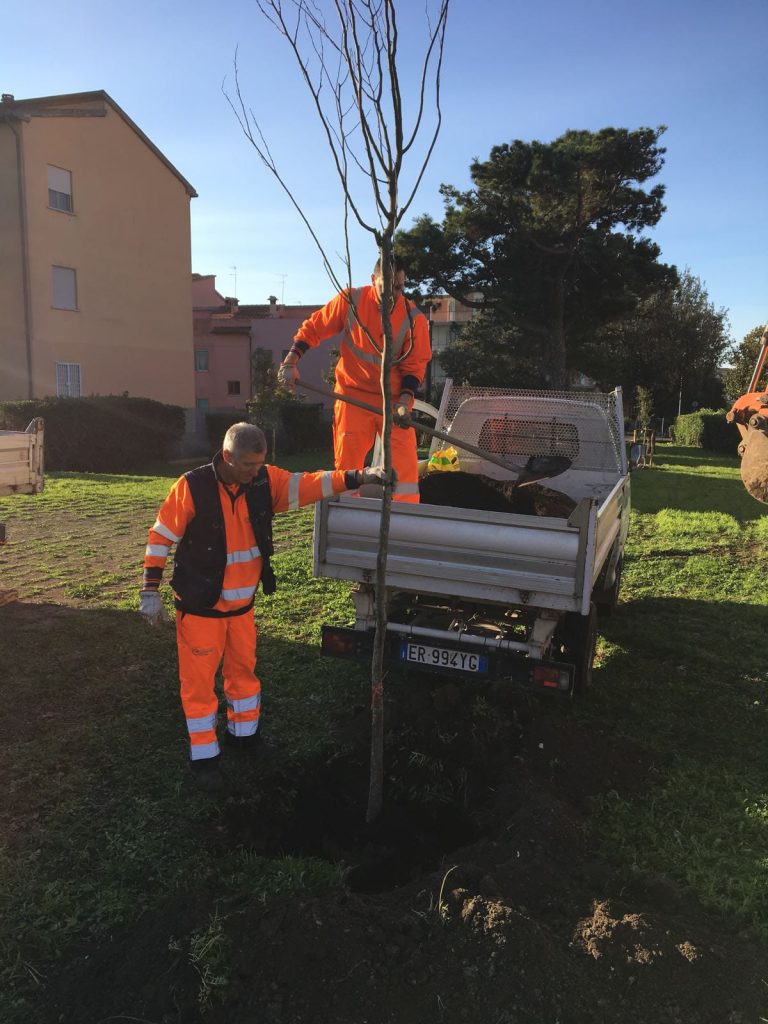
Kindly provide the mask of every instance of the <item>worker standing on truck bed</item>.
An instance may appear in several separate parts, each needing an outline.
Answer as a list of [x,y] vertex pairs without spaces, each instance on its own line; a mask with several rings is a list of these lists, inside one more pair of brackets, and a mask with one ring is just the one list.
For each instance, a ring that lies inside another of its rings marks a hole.
[[176,481],[149,531],[139,611],[151,624],[160,624],[166,617],[158,590],[171,546],[177,544],[171,586],[174,591],[181,699],[190,740],[190,762],[200,788],[210,791],[222,788],[218,765],[220,753],[216,732],[218,702],[214,688],[215,676],[223,657],[224,692],[227,702],[227,742],[233,749],[259,753],[262,737],[260,730],[261,684],[255,673],[257,631],[252,611],[259,582],[266,595],[275,592],[276,582],[270,559],[272,552],[272,516],[366,484],[384,484],[383,469],[341,470],[295,474],[265,463],[266,439],[259,427],[241,422],[228,429],[221,449],[209,464],[188,472]]
[[[301,324],[291,348],[278,370],[278,381],[292,388],[299,378],[298,363],[304,352],[343,331],[340,357],[335,369],[336,389],[339,393],[381,407],[381,355],[384,345],[381,308],[383,281],[380,259],[374,267],[370,285],[342,292]],[[397,411],[411,413],[416,392],[421,385],[431,354],[427,320],[403,294],[405,275],[401,261],[396,258],[393,269],[393,304],[390,314],[394,363],[391,375],[391,390]],[[378,433],[382,432],[382,417],[342,401],[336,401],[334,413],[334,451],[336,468],[362,464]],[[392,495],[396,501],[419,502],[416,432],[412,427],[391,431],[392,463],[398,479]]]

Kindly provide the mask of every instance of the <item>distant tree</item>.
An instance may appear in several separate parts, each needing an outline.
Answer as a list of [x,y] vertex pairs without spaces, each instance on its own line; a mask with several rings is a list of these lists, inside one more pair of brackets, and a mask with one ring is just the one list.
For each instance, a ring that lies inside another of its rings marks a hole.
[[653,396],[650,390],[639,384],[635,390],[634,413],[638,426],[642,429],[648,429],[653,415]]
[[278,384],[273,356],[270,350],[258,347],[253,350],[251,361],[251,370],[253,393],[249,406],[249,411],[252,421],[263,428],[273,432],[277,424],[281,405],[285,402],[294,400],[292,395]]
[[626,394],[632,395],[639,385],[650,390],[658,416],[670,417],[676,415],[679,407],[685,412],[701,407],[717,407],[723,403],[722,382],[718,368],[730,342],[727,311],[713,306],[701,281],[686,268],[675,287],[662,289],[641,302],[633,315],[602,330],[590,344],[593,350],[589,361],[596,379],[605,388],[621,383]]
[[664,128],[634,130],[607,128],[597,132],[571,130],[550,143],[517,141],[492,148],[488,161],[471,163],[472,189],[463,192],[447,184],[441,187],[446,209],[442,224],[422,215],[410,230],[397,232],[397,246],[407,260],[412,278],[428,293],[445,292],[468,305],[491,311],[525,346],[539,363],[547,362],[551,387],[564,385],[568,367],[590,373],[586,343],[600,327],[633,313],[640,299],[676,281],[675,268],[658,263],[660,249],[638,233],[656,224],[664,211],[664,186],[641,187],[661,170],[665,150],[657,144]]
[[532,349],[520,331],[501,322],[493,312],[486,311],[467,324],[439,355],[440,364],[446,375],[456,381],[481,386],[538,388],[547,386],[548,374],[546,360],[542,359],[540,348]]
[[[731,365],[725,373],[725,393],[730,404],[742,394],[746,393],[757,362],[758,354],[762,345],[762,337],[766,325],[760,325],[748,332],[738,346],[734,346],[728,354]],[[757,385],[758,390],[768,388],[768,362],[767,360]]]

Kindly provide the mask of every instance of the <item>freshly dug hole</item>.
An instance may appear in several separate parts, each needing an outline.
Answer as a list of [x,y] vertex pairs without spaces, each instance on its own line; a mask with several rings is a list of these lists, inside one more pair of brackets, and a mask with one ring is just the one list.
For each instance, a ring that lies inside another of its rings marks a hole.
[[388,892],[440,867],[448,853],[482,838],[496,786],[510,769],[516,774],[518,759],[526,731],[524,709],[503,687],[493,691],[470,682],[464,687],[408,677],[392,683],[391,729],[387,737],[387,776],[384,806],[380,817],[369,825],[365,821],[369,781],[369,708],[350,709],[348,741],[354,747],[343,755],[306,766],[298,776],[283,772],[257,791],[247,786],[240,798],[223,806],[219,840],[227,850],[236,846],[262,857],[315,856],[348,867],[347,884],[352,891],[367,893]]

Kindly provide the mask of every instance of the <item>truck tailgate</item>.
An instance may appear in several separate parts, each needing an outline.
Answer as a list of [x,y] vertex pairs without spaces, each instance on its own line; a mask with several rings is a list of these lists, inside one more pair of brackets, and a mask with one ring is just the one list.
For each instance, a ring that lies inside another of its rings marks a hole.
[[[598,531],[598,501],[584,498],[567,520],[420,504],[394,503],[392,510],[387,568],[387,587],[507,606],[524,605],[580,612],[588,602],[596,572],[595,559]],[[314,560],[314,575],[369,583],[374,581],[378,545],[381,500],[343,496],[316,505]]]
[[43,489],[43,435],[42,420],[33,420],[26,432],[16,431],[0,431],[0,495],[7,495],[13,493],[37,493]]

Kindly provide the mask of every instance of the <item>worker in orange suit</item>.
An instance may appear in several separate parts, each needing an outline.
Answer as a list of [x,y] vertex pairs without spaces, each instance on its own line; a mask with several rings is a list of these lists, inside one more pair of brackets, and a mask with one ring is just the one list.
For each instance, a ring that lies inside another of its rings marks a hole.
[[272,516],[368,484],[384,484],[382,469],[293,473],[265,463],[267,439],[257,426],[239,422],[228,429],[221,450],[210,463],[188,472],[176,481],[149,531],[139,611],[153,625],[166,618],[159,592],[164,567],[171,548],[176,543],[171,587],[174,592],[181,700],[189,733],[191,766],[201,790],[212,791],[222,788],[219,766],[220,750],[216,731],[218,702],[214,688],[215,675],[223,658],[223,683],[227,706],[226,742],[234,749],[259,753],[263,741],[260,730],[261,684],[255,673],[257,632],[252,610],[259,582],[265,594],[274,593],[277,584],[272,566]]
[[[381,262],[377,261],[371,277],[371,285],[342,292],[301,324],[291,348],[278,370],[278,381],[293,388],[299,378],[298,363],[305,352],[342,331],[344,335],[335,374],[337,392],[381,408],[381,353],[384,344],[381,311],[383,284]],[[412,410],[415,394],[421,385],[431,353],[427,320],[403,294],[405,275],[402,263],[396,258],[393,270],[394,303],[390,313],[395,364],[391,374],[391,388],[396,410],[403,414]],[[334,444],[335,466],[361,465],[382,427],[382,417],[338,400],[334,412]],[[415,431],[411,426],[391,431],[392,464],[398,478],[392,496],[396,501],[419,502],[417,443]]]

